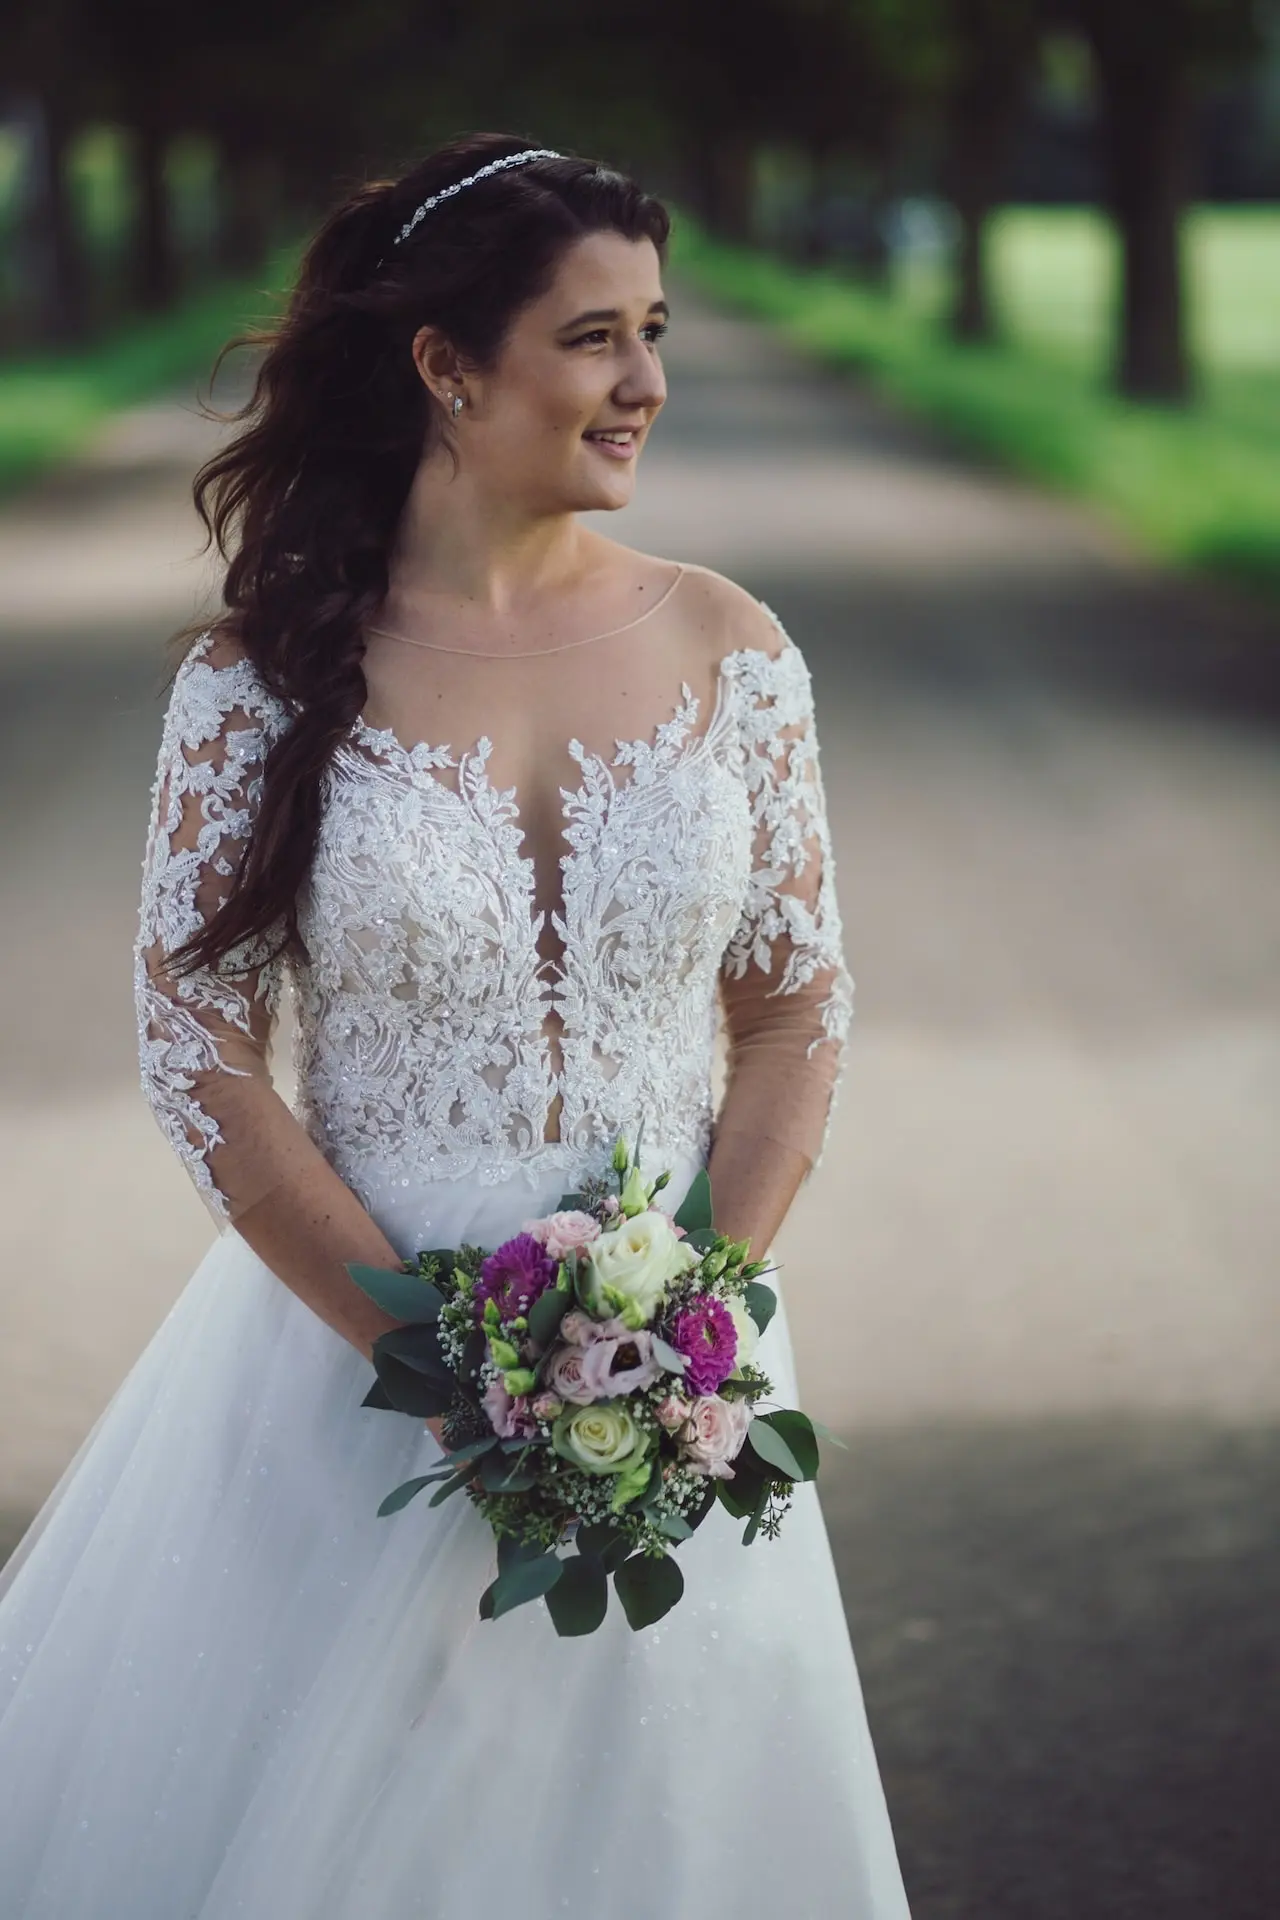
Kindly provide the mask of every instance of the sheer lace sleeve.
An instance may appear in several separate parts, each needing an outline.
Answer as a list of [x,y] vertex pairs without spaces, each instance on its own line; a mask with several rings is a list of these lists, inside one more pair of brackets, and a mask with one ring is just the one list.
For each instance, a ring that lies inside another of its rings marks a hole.
[[769,606],[756,602],[773,629],[769,647],[746,647],[725,659],[725,670],[733,676],[744,771],[754,829],[752,869],[739,920],[721,960],[721,993],[728,1035],[728,1082],[719,1124],[798,1149],[814,1169],[821,1161],[843,1066],[853,1001],[853,982],[846,967],[809,672],[802,654]]
[[268,957],[279,939],[250,943],[225,956],[219,966],[182,974],[168,970],[165,958],[203,926],[225,897],[249,838],[266,754],[289,719],[282,705],[264,691],[251,663],[211,632],[202,636],[181,664],[171,689],[151,799],[134,973],[142,1089],[160,1126],[188,1171],[219,1228],[236,1219],[275,1183],[296,1121],[272,1087],[269,1063],[284,962]]

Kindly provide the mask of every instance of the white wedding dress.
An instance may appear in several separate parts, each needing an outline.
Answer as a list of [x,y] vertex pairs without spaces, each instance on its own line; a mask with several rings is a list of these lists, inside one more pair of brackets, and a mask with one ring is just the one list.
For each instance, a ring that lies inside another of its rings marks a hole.
[[[902,1920],[906,1901],[815,1486],[801,1485],[779,1539],[741,1546],[742,1527],[718,1506],[680,1554],[686,1598],[655,1627],[633,1634],[616,1599],[594,1636],[560,1641],[540,1604],[482,1623],[475,1603],[494,1572],[490,1530],[464,1498],[377,1518],[384,1494],[440,1457],[420,1421],[361,1406],[373,1369],[254,1254],[234,1223],[284,1193],[340,1176],[399,1250],[502,1239],[605,1161],[614,1137],[645,1123],[643,1168],[674,1172],[662,1203],[674,1210],[716,1135],[711,1086],[718,1016],[730,1037],[725,1122],[820,1158],[851,1008],[804,658],[766,606],[706,569],[682,568],[683,596],[703,595],[708,654],[696,691],[678,664],[669,597],[626,630],[496,667],[485,655],[383,653],[379,697],[402,709],[394,729],[361,719],[338,745],[326,776],[320,843],[298,912],[306,959],[241,951],[237,967],[171,977],[162,961],[222,897],[250,833],[265,755],[289,720],[249,663],[206,634],[179,668],[165,720],[146,855],[136,974],[144,1090],[221,1231],[0,1574],[0,1915],[5,1920],[620,1920]],[[578,765],[555,822],[490,777],[535,712],[557,752],[543,785]],[[268,1058],[280,993],[293,992],[298,1098],[291,1110],[271,1086]],[[784,1304],[796,1273],[758,1352],[782,1402],[798,1403]],[[401,742],[439,731],[411,714],[409,669],[467,751]],[[562,828],[569,851],[537,859],[538,838]]]

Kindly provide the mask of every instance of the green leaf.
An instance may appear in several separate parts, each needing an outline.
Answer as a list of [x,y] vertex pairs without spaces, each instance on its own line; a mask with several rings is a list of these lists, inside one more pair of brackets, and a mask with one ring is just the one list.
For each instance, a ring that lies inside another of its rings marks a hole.
[[459,1374],[464,1381],[474,1382],[487,1353],[487,1341],[484,1333],[478,1326],[468,1334],[464,1342],[460,1359]]
[[447,1459],[460,1465],[464,1461],[476,1459],[495,1448],[498,1444],[496,1436],[492,1435],[476,1439],[459,1446],[447,1448]]
[[378,1268],[358,1263],[344,1263],[347,1272],[364,1293],[397,1319],[415,1324],[435,1321],[444,1302],[444,1296],[434,1282],[426,1281],[416,1274]]
[[691,1529],[695,1530],[700,1526],[716,1503],[716,1487],[724,1483],[708,1477],[702,1493],[696,1506],[687,1513],[686,1518]]
[[535,1467],[522,1467],[497,1454],[490,1454],[483,1458],[480,1465],[480,1479],[485,1491],[496,1493],[527,1491],[537,1484],[539,1475]]
[[380,1380],[375,1380],[368,1393],[360,1404],[364,1407],[386,1410],[395,1410],[393,1404]]
[[492,1618],[497,1618],[516,1607],[546,1595],[562,1576],[566,1562],[553,1553],[545,1553],[536,1558],[516,1560],[493,1584]]
[[704,1254],[711,1250],[719,1236],[713,1227],[698,1228],[686,1234],[685,1238],[686,1244],[690,1245],[700,1254]]
[[558,1636],[565,1637],[584,1635],[595,1631],[602,1623],[608,1607],[608,1584],[605,1566],[599,1557],[579,1552],[561,1561],[561,1575],[544,1597]]
[[501,1535],[497,1542],[497,1557],[499,1574],[505,1574],[519,1562],[542,1558],[548,1550],[538,1542],[525,1540],[513,1535]]
[[748,1429],[748,1441],[759,1458],[789,1478],[799,1480],[806,1478],[804,1470],[788,1442],[764,1416],[756,1416]]
[[775,1291],[758,1281],[754,1280],[747,1283],[743,1297],[746,1309],[761,1335],[765,1332],[776,1310],[777,1298]]
[[697,1171],[674,1217],[676,1223],[690,1233],[699,1228],[711,1228],[713,1223],[711,1185],[707,1171],[704,1166]]
[[494,1610],[494,1600],[497,1584],[496,1578],[484,1591],[480,1597],[478,1608],[479,1617],[485,1620],[492,1619]]
[[681,1513],[673,1510],[658,1517],[654,1523],[660,1532],[675,1542],[679,1542],[692,1538],[693,1528]]
[[762,1488],[743,1535],[742,1544],[750,1546],[757,1535],[769,1496],[767,1483]]
[[732,1480],[718,1479],[715,1484],[716,1494],[722,1505],[735,1517],[743,1519],[755,1509],[762,1486],[766,1483],[763,1465],[744,1451],[734,1463],[734,1476]]
[[600,1559],[607,1573],[612,1573],[625,1560],[630,1549],[627,1535],[605,1521],[579,1527],[576,1537],[577,1551]]
[[583,1194],[579,1192],[571,1192],[561,1196],[554,1211],[588,1211]]
[[373,1348],[375,1363],[378,1355],[386,1355],[402,1361],[416,1371],[439,1379],[452,1386],[454,1376],[441,1351],[437,1326],[431,1324],[417,1324],[385,1332],[375,1340]]
[[651,1556],[638,1553],[624,1561],[614,1574],[614,1584],[631,1628],[638,1631],[663,1617],[681,1598],[684,1588],[683,1574],[671,1555]]
[[393,1356],[386,1355],[375,1358],[378,1376],[394,1409],[421,1418],[435,1417],[447,1412],[454,1399],[453,1387],[420,1372]]
[[814,1428],[808,1416],[798,1410],[781,1409],[757,1416],[752,1428],[762,1423],[781,1436],[801,1469],[801,1478],[808,1480],[814,1479],[819,1471],[820,1455]]
[[553,1288],[547,1288],[533,1304],[528,1317],[528,1330],[530,1337],[544,1347],[548,1347],[558,1331],[560,1323],[572,1302],[572,1294]]
[[444,1473],[438,1471],[412,1479],[402,1484],[384,1499],[377,1510],[378,1517],[389,1515],[405,1507],[423,1488],[432,1483],[449,1477],[447,1469]]
[[848,1443],[822,1422],[813,1416],[808,1416],[812,1427],[815,1433],[828,1442],[839,1447],[843,1450],[848,1450]]
[[435,1490],[428,1504],[432,1507],[437,1507],[468,1484],[475,1475],[474,1463],[468,1462],[458,1472],[454,1473]]
[[653,1335],[651,1339],[651,1352],[654,1359],[666,1370],[674,1373],[683,1374],[688,1364],[687,1356],[677,1350],[659,1336]]

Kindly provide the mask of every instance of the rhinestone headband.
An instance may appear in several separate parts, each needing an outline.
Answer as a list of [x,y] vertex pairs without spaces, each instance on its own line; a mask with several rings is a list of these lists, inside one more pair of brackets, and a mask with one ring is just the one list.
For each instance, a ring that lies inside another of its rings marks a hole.
[[392,244],[399,245],[411,235],[427,212],[443,201],[455,195],[477,182],[507,169],[542,158],[564,157],[555,150],[531,149],[495,160],[471,175],[441,190],[423,202],[404,225]]

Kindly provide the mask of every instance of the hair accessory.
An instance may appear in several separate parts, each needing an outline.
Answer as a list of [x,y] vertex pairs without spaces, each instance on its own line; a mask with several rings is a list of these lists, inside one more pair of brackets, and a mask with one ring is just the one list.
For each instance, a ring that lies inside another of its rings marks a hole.
[[404,225],[392,244],[398,245],[410,236],[426,213],[441,202],[457,194],[478,181],[512,167],[528,163],[541,158],[565,157],[555,150],[531,149],[495,160],[468,177],[441,190],[423,202]]

